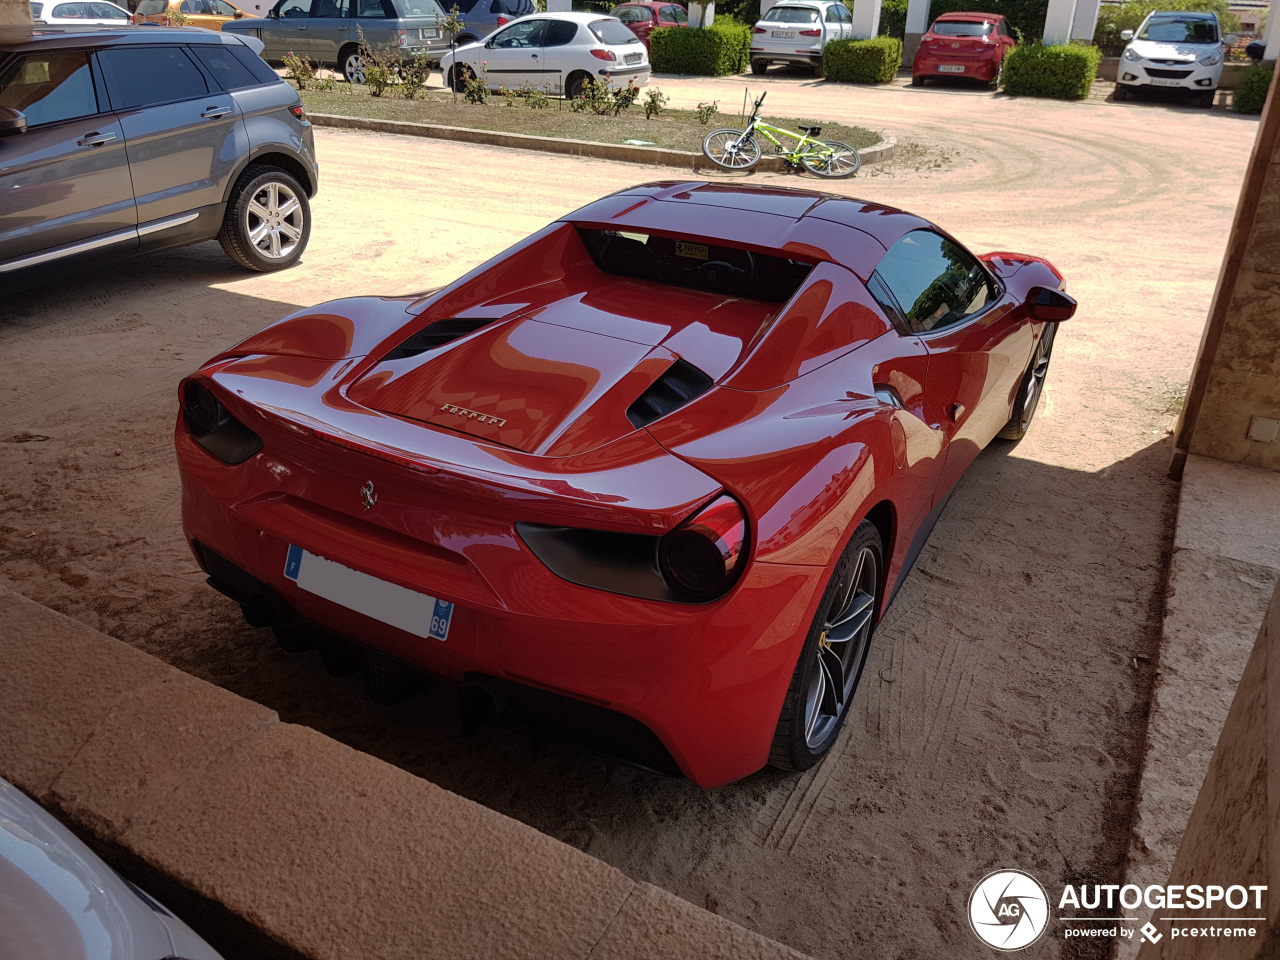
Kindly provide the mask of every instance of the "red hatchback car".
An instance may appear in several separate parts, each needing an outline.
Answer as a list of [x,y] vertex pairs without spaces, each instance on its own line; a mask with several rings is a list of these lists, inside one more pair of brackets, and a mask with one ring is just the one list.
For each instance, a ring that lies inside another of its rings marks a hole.
[[699,182],[661,182],[630,188],[567,215],[446,287],[422,297],[344,299],[297,312],[215,357],[181,383],[176,434],[185,536],[210,582],[293,651],[315,645],[336,673],[364,668],[368,692],[382,702],[403,694],[421,672],[462,685],[463,718],[469,727],[501,712],[614,757],[715,787],[771,764],[796,771],[816,764],[836,739],[859,681],[876,623],[910,569],[957,479],[993,437],[1018,438],[1028,429],[1043,387],[1056,325],[1075,311],[1053,266],[1030,254],[973,255],[933,223],[889,207],[810,191]]
[[686,8],[680,4],[655,2],[624,3],[610,10],[610,15],[619,19],[631,29],[644,44],[646,49],[650,49],[650,35],[653,29],[661,27],[688,27],[688,17]]
[[922,38],[913,62],[912,84],[920,87],[928,77],[964,77],[990,82],[999,77],[1006,54],[1016,45],[1016,39],[1004,16],[986,13],[957,12],[940,15]]

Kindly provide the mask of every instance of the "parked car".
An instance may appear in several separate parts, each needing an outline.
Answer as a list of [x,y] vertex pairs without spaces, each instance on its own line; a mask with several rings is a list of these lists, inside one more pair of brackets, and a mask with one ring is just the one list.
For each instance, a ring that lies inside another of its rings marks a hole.
[[1120,37],[1127,42],[1118,65],[1114,99],[1122,100],[1144,88],[1157,87],[1185,90],[1191,93],[1199,106],[1212,107],[1227,51],[1235,40],[1235,36],[1222,37],[1216,13],[1155,11],[1147,15],[1137,32],[1123,30]]
[[124,26],[130,22],[130,15],[128,11],[106,0],[71,0],[59,3],[41,0],[29,4],[32,20],[36,23],[55,24]]
[[279,0],[266,17],[245,19],[224,25],[224,32],[258,37],[264,44],[263,58],[272,63],[281,63],[289,53],[307,57],[323,66],[338,70],[348,82],[364,83],[367,57],[361,52],[361,35],[367,48],[404,58],[425,56],[435,63],[449,44],[438,24],[446,16],[436,0]]
[[667,2],[637,2],[623,4],[615,7],[610,11],[610,15],[616,17],[637,35],[645,46],[646,50],[650,50],[650,35],[653,29],[673,27],[688,27],[688,17],[686,8],[679,4]]
[[90,958],[94,960],[159,960],[180,957],[190,960],[221,960],[220,955],[176,916],[149,895],[112,870],[66,827],[6,780],[0,778],[0,900],[4,921],[0,926],[0,957],[28,960],[36,958]]
[[923,36],[914,58],[912,69],[912,84],[922,86],[927,78],[943,76],[962,77],[991,82],[999,79],[1007,53],[1016,46],[1016,39],[1005,17],[996,14],[955,12],[939,16]]
[[515,20],[489,37],[484,43],[469,44],[444,55],[440,65],[447,82],[460,92],[469,76],[483,76],[488,89],[530,87],[573,98],[578,96],[586,79],[596,79],[614,87],[627,83],[639,86],[648,85],[651,70],[647,52],[637,36],[618,19],[594,13],[544,13]]
[[450,285],[421,297],[345,299],[302,310],[216,356],[181,383],[176,434],[185,534],[210,583],[294,651],[316,644],[333,672],[360,670],[374,699],[393,700],[414,668],[459,684],[468,726],[503,709],[554,734],[712,788],[771,764],[796,771],[816,764],[832,745],[849,710],[877,621],[900,585],[960,476],[996,435],[1016,440],[1029,430],[1045,382],[1057,323],[1075,312],[1060,275],[1045,259],[1010,252],[975,256],[935,224],[890,207],[812,191],[722,183],[664,181],[625,189],[563,217]]
[[852,38],[852,17],[846,6],[838,0],[817,0],[808,3],[786,2],[777,4],[764,14],[753,27],[750,47],[751,69],[754,74],[763,74],[771,63],[811,66],[817,75],[821,75],[823,51],[828,42]]
[[537,12],[533,0],[460,0],[457,4],[463,23],[463,29],[455,39],[455,45],[459,46],[481,41],[495,30],[517,18]]
[[277,270],[292,265],[305,249],[312,226],[308,199],[319,185],[312,131],[296,91],[263,62],[246,40],[202,30],[164,28],[78,31],[38,26],[24,37],[0,38],[0,212],[0,292],[66,275],[68,271],[159,249],[217,238],[232,260],[253,271]]
[[138,0],[134,15],[134,23],[150,22],[167,26],[181,21],[181,18],[172,16],[175,12],[185,19],[187,25],[219,31],[226,22],[246,17],[246,13],[224,0]]

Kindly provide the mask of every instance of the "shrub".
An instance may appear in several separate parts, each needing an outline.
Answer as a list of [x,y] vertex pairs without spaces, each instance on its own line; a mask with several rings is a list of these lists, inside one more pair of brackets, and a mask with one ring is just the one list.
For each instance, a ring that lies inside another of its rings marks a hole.
[[287,79],[294,81],[299,90],[305,90],[315,78],[316,68],[308,57],[299,57],[291,51],[285,55],[283,60],[286,70],[285,75]]
[[[904,39],[908,0],[883,0],[879,28],[879,35],[893,37],[900,40]],[[853,0],[844,0],[851,13],[853,6]]]
[[653,31],[650,36],[652,69],[656,72],[698,76],[721,76],[739,73],[746,69],[749,57],[751,28],[727,18],[718,17],[710,28],[660,28]]
[[415,55],[400,64],[400,72],[401,92],[406,99],[413,100],[421,93],[425,93],[426,88],[431,72],[431,66],[426,55]]
[[1028,40],[1036,40],[1042,37],[1049,0],[989,0],[981,4],[976,4],[971,0],[932,0],[929,13],[931,20],[944,13],[973,11],[975,9],[1005,16],[1013,29],[1020,31]]
[[828,79],[840,82],[869,83],[888,83],[893,80],[901,64],[902,56],[902,41],[893,37],[881,36],[870,40],[847,40],[830,42],[826,45],[823,55],[823,72]]
[[1227,0],[1129,0],[1129,2],[1104,4],[1100,7],[1093,41],[1107,56],[1119,56],[1127,43],[1119,37],[1122,30],[1137,30],[1147,15],[1153,11],[1191,11],[1216,13],[1223,33],[1238,33],[1240,29],[1240,20],[1229,11]]
[[1049,46],[1037,42],[1017,46],[1005,56],[1003,84],[1007,94],[1064,99],[1081,99],[1088,96],[1096,77],[1101,54],[1097,47],[1078,44],[1065,44]]
[[1257,64],[1247,68],[1242,72],[1234,92],[1233,101],[1233,108],[1238,114],[1260,114],[1263,110],[1268,92],[1273,80],[1275,70],[1274,66]]
[[665,107],[669,101],[669,97],[661,93],[660,89],[650,86],[646,91],[643,103],[646,120],[659,115]]

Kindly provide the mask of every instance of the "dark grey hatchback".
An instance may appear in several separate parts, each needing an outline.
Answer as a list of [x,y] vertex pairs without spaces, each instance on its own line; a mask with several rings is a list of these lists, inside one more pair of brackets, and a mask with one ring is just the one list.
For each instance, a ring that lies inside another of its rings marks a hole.
[[250,40],[194,29],[0,27],[0,292],[41,283],[76,270],[144,252],[217,238],[230,258],[250,270],[269,271],[291,266],[304,251],[312,227],[309,201],[319,185],[313,133],[296,92],[260,59]]

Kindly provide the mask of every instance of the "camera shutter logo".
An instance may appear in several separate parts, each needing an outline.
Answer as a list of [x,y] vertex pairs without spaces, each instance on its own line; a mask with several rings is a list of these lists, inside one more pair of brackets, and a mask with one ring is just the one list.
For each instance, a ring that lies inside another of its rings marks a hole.
[[970,896],[968,907],[970,924],[977,937],[988,945],[1002,951],[1017,951],[1029,946],[1040,938],[1047,927],[1049,914],[1047,894],[1039,882],[1027,874],[1016,870],[1001,870],[990,873],[975,886]]

